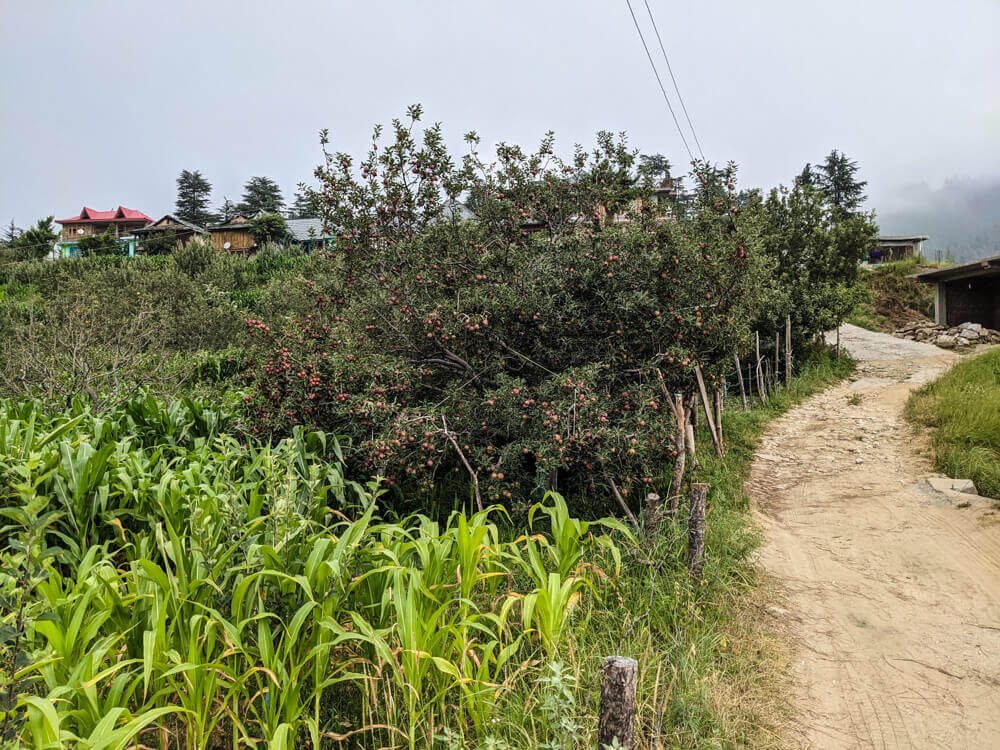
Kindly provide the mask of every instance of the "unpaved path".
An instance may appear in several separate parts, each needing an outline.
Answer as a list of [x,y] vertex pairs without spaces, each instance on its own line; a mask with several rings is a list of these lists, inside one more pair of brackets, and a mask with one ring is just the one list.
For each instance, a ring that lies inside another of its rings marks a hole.
[[782,585],[788,601],[768,610],[789,633],[797,653],[794,665],[796,722],[792,740],[799,748],[1000,748],[1000,513],[977,501],[969,508],[923,488],[922,478],[933,475],[933,468],[920,451],[922,439],[903,419],[902,411],[910,389],[941,374],[958,356],[931,346],[844,326],[841,342],[860,362],[855,379],[812,398],[773,424],[758,450],[748,487],[757,505],[766,533],[760,562]]

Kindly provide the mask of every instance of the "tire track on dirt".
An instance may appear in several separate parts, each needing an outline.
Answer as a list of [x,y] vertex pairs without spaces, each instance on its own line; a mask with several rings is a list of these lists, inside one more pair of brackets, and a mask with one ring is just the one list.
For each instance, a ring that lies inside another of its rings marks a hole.
[[760,564],[782,583],[787,602],[771,612],[798,650],[794,666],[798,723],[791,740],[801,748],[1000,748],[1000,514],[988,507],[957,508],[944,497],[921,489],[921,480],[935,473],[921,451],[922,439],[901,415],[910,390],[942,373],[957,357],[934,347],[844,326],[841,341],[860,363],[854,380],[813,397],[775,423],[762,440],[748,484],[766,534]]

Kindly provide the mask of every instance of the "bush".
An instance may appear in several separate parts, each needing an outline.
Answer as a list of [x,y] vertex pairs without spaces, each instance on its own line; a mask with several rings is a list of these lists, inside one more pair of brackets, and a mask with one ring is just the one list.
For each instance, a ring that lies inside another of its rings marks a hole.
[[[343,227],[329,278],[316,286],[312,313],[288,327],[250,322],[257,346],[250,370],[246,412],[252,431],[281,436],[303,423],[349,436],[352,457],[363,471],[385,474],[391,486],[428,495],[477,485],[485,501],[524,498],[554,486],[575,499],[585,493],[596,503],[589,511],[602,512],[612,483],[631,501],[657,482],[674,453],[673,423],[663,390],[691,392],[695,363],[704,367],[710,385],[749,336],[749,323],[756,318],[767,261],[759,251],[756,217],[741,218],[734,194],[735,170],[698,169],[690,210],[669,220],[654,213],[645,187],[630,177],[633,157],[624,144],[603,133],[593,153],[578,153],[571,165],[555,158],[549,138],[534,155],[501,145],[496,164],[484,164],[474,150],[461,169],[453,166],[434,127],[427,130],[418,146],[410,128],[397,123],[393,141],[361,163],[361,181],[354,182],[345,155],[330,156],[324,176],[330,223]],[[465,189],[479,219],[463,223],[440,208]]]

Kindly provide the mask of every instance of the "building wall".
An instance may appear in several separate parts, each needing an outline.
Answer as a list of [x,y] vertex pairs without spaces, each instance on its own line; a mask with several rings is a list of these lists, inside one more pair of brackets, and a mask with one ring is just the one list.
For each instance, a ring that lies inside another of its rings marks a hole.
[[[221,252],[247,252],[255,245],[252,233],[248,230],[224,230],[211,232],[211,238],[214,248]],[[226,249],[225,244],[230,242],[230,247]]]
[[944,323],[950,326],[955,326],[965,322],[979,323],[989,328],[1000,329],[1000,276],[990,276],[947,282],[944,286],[944,296],[946,312]]

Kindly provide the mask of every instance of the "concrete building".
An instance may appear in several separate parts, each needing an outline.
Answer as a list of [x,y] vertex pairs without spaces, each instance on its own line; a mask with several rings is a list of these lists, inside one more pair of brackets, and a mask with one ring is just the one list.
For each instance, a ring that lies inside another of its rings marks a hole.
[[930,238],[925,235],[888,235],[879,237],[877,247],[869,253],[868,264],[876,265],[918,257],[921,253],[923,243]]
[[949,326],[956,326],[965,322],[979,323],[990,329],[1000,329],[1000,255],[957,266],[916,274],[917,281],[935,285],[935,322]]

